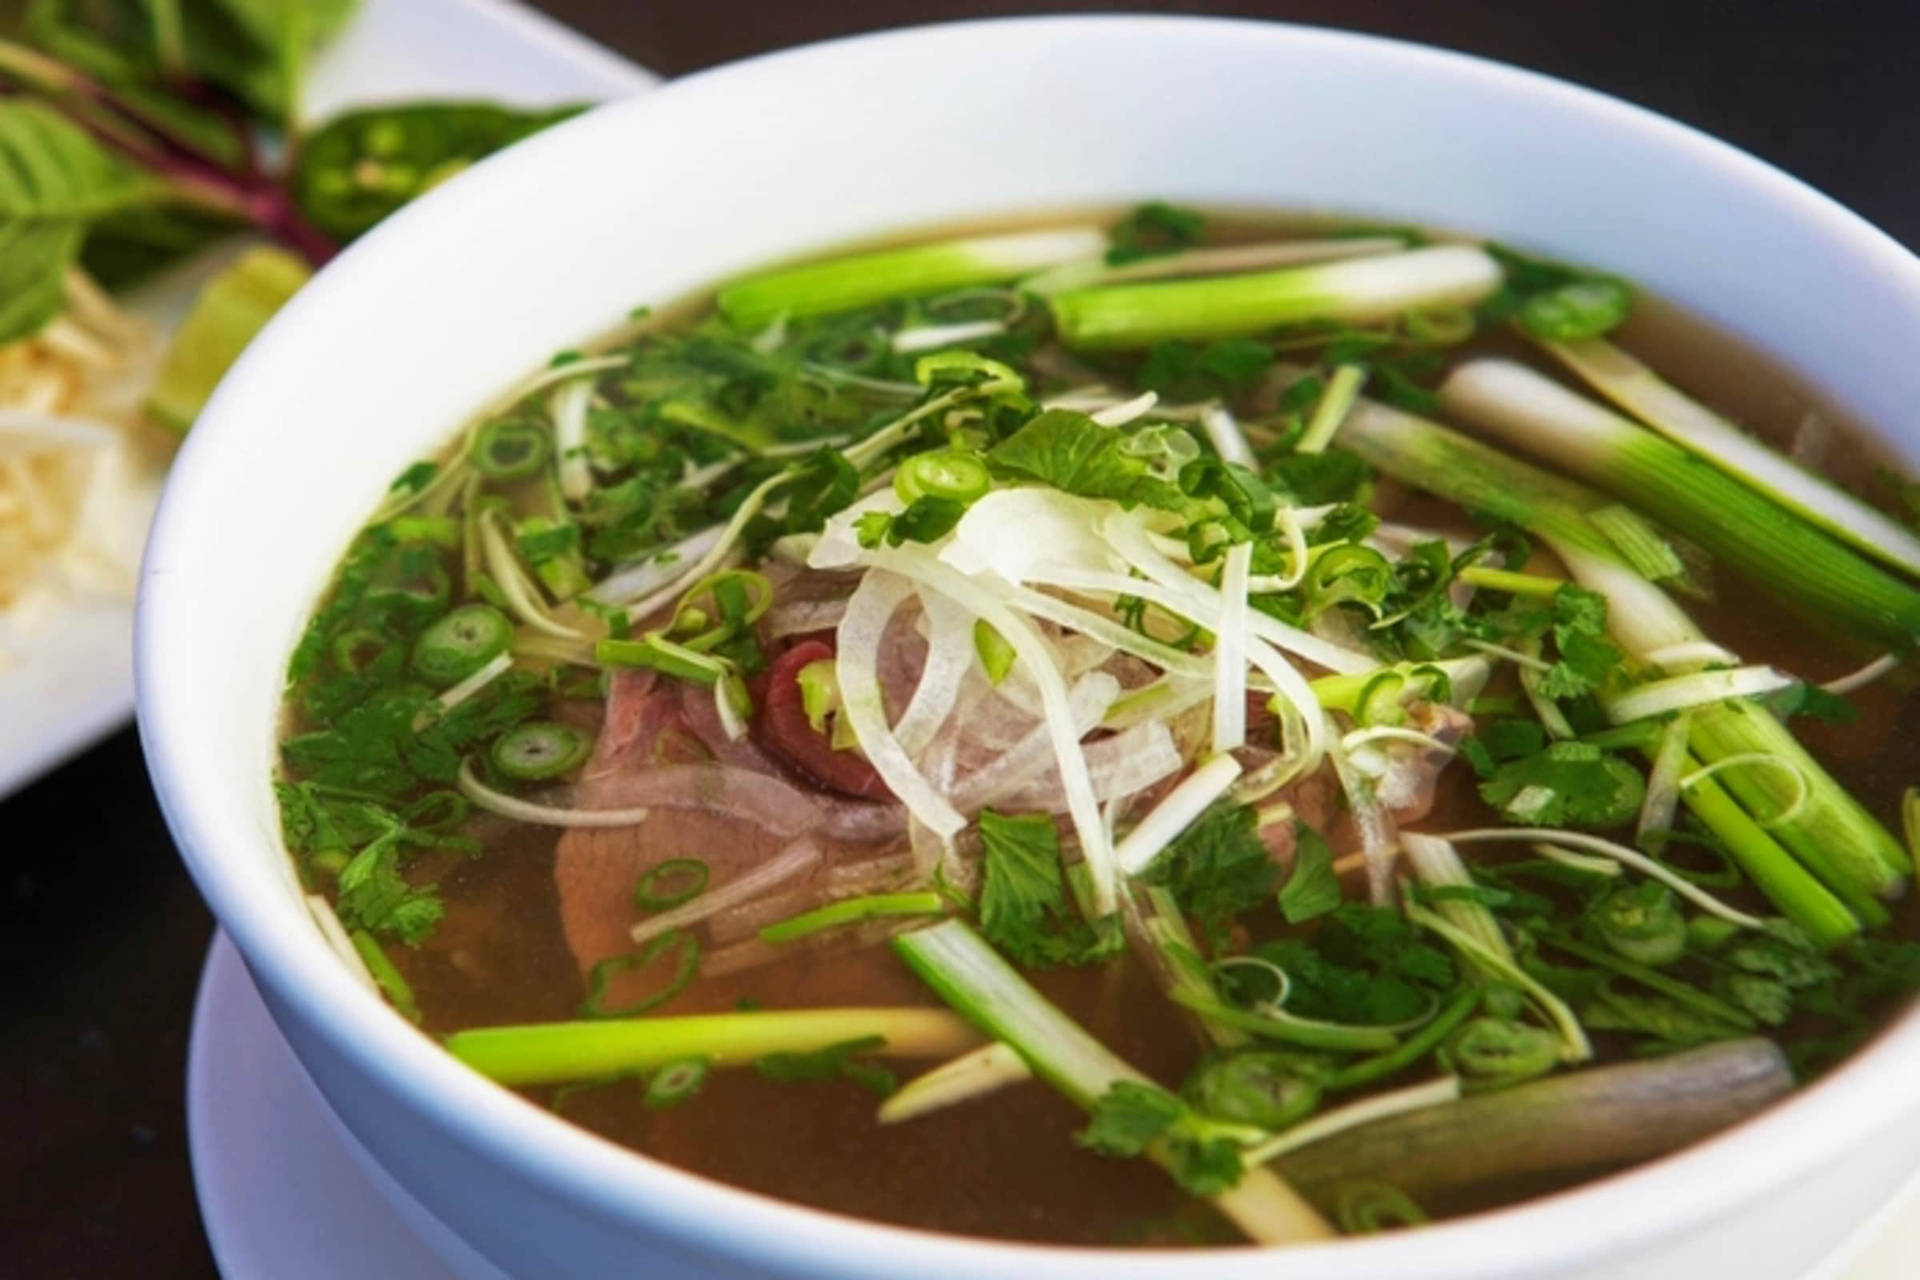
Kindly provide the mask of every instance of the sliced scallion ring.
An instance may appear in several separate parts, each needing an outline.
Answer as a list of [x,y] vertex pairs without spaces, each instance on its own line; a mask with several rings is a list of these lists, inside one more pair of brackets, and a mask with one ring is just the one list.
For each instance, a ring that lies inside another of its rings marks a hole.
[[[580,1008],[582,1017],[598,1019],[636,1016],[661,1006],[682,992],[692,981],[698,969],[700,950],[697,940],[685,930],[675,929],[651,938],[636,952],[609,957],[595,964],[588,973],[587,994]],[[669,951],[676,953],[672,971],[665,985],[627,1005],[608,1008],[605,1003],[607,985],[616,973],[650,967]]]
[[460,606],[428,626],[416,640],[411,659],[414,672],[438,688],[453,685],[478,670],[506,650],[513,637],[513,625],[501,611],[488,604],[475,602]]
[[943,449],[914,455],[901,462],[895,474],[893,486],[903,502],[911,503],[923,497],[932,497],[970,503],[986,494],[992,485],[991,476],[984,462],[976,455]]
[[643,1098],[643,1105],[649,1109],[662,1109],[678,1105],[698,1092],[711,1070],[711,1060],[705,1057],[691,1057],[664,1064],[649,1080]]
[[394,644],[393,637],[374,628],[356,627],[341,632],[332,640],[331,655],[334,665],[344,673],[358,675],[368,670],[385,657]]
[[547,432],[529,423],[510,421],[498,421],[483,427],[475,441],[472,457],[475,466],[483,475],[496,480],[519,480],[537,474],[546,461],[550,448]]
[[502,775],[517,781],[536,781],[550,779],[569,772],[585,762],[591,751],[591,744],[585,734],[567,725],[549,721],[533,721],[521,725],[503,735],[494,743],[491,754],[492,762]]
[[685,903],[704,891],[709,879],[709,868],[705,862],[691,858],[673,858],[662,862],[651,868],[640,877],[633,892],[635,905],[645,910],[663,910]]

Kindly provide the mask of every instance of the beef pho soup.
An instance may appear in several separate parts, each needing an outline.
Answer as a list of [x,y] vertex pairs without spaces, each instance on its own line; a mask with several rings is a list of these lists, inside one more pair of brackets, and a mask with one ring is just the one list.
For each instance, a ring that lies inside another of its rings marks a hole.
[[403,476],[353,542],[291,660],[278,792],[286,837],[321,927],[370,986],[472,1068],[637,1151],[742,1187],[847,1214],[941,1231],[1076,1244],[1283,1243],[1391,1229],[1519,1200],[1670,1152],[1762,1109],[1857,1048],[1920,981],[1903,895],[1912,872],[1907,655],[1920,626],[1920,542],[1891,510],[1913,495],[1782,373],[1599,273],[1461,239],[1150,205],[1114,217],[928,237],[752,275],[551,361]]

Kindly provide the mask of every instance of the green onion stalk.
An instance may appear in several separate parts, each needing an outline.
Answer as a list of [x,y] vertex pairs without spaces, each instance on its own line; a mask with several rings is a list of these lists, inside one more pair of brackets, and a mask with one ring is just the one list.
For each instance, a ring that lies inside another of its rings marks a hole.
[[[1908,868],[1899,843],[1822,768],[1784,726],[1749,701],[1730,699],[1693,708],[1690,744],[1706,764],[1756,752],[1774,757],[1798,773],[1807,794],[1797,813],[1787,813],[1792,800],[1782,770],[1734,767],[1686,789],[1687,806],[1723,840],[1747,874],[1781,911],[1829,946],[1857,933],[1862,919],[1874,924],[1886,918],[1879,900],[1899,892]],[[1616,641],[1639,662],[1653,665],[1662,650],[1706,644],[1706,636],[1664,591],[1638,574],[1586,514],[1607,502],[1592,491],[1419,417],[1364,400],[1347,416],[1339,442],[1385,473],[1468,508],[1529,530],[1551,546],[1583,586],[1607,598],[1609,627]]]
[[1540,346],[1622,411],[1785,506],[1854,549],[1907,573],[1920,575],[1920,540],[1913,532],[1822,477],[1803,468],[1685,394],[1632,355],[1603,338],[1574,341],[1541,341]]
[[559,1084],[660,1067],[690,1057],[704,1057],[717,1067],[745,1065],[766,1054],[815,1052],[833,1045],[878,1037],[885,1043],[876,1051],[900,1058],[947,1058],[976,1046],[981,1040],[967,1022],[941,1009],[878,1007],[745,1012],[674,1017],[591,1020],[478,1028],[451,1034],[444,1044],[453,1056],[497,1082],[509,1086]]
[[1483,250],[1469,245],[1446,245],[1397,253],[1245,274],[1088,288],[1058,293],[1048,300],[1059,334],[1068,346],[1085,349],[1141,347],[1168,339],[1208,339],[1260,333],[1280,326],[1318,320],[1360,322],[1382,319],[1410,310],[1472,305],[1495,291],[1501,278],[1498,264]]
[[1801,516],[1769,490],[1754,489],[1703,458],[1514,361],[1482,358],[1456,367],[1440,388],[1441,401],[1449,412],[1613,492],[1703,546],[1754,581],[1767,584],[1812,616],[1897,649],[1907,649],[1920,639],[1920,591],[1890,575]]
[[720,311],[737,327],[750,330],[784,317],[804,317],[876,304],[905,295],[920,295],[1011,280],[1038,270],[1097,254],[1104,248],[1105,238],[1096,227],[1065,228],[977,237],[861,253],[779,269],[742,279],[720,289],[716,300]]
[[[952,920],[894,938],[895,951],[938,995],[988,1036],[1014,1048],[1036,1075],[1080,1107],[1091,1112],[1113,1085],[1124,1083],[1148,1086],[1152,1083],[1050,1003],[964,922]],[[1246,1168],[1236,1185],[1212,1197],[1212,1203],[1255,1242],[1273,1244],[1332,1237],[1334,1229],[1283,1181],[1263,1168]],[[1147,1146],[1146,1156],[1171,1170],[1173,1157],[1161,1141]]]

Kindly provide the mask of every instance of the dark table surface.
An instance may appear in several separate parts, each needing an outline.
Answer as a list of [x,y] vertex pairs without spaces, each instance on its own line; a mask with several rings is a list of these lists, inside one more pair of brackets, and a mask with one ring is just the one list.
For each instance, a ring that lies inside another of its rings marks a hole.
[[[136,739],[127,729],[0,807],[0,1146],[0,1277],[189,1277],[214,1275],[192,1199],[183,1102],[184,1052],[194,989],[212,923],[178,864],[152,799]],[[1920,243],[1920,6],[1906,0],[1870,8],[1735,0],[1612,0],[1605,4],[1496,0],[1303,0],[1290,4],[1169,4],[1164,10],[1268,16],[1401,36],[1504,59],[1620,95],[1713,132],[1809,180],[1913,246]],[[668,76],[786,45],[889,25],[1104,5],[842,0],[826,5],[774,0],[541,0],[541,8]]]

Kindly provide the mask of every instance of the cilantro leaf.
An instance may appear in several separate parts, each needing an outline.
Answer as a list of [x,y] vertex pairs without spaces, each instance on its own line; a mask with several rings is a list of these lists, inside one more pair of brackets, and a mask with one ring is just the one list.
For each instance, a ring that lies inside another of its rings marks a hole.
[[1136,1156],[1181,1120],[1186,1110],[1185,1104],[1173,1093],[1156,1085],[1131,1080],[1119,1080],[1110,1085],[1094,1106],[1089,1124],[1075,1136],[1079,1144],[1102,1155]]
[[1205,1197],[1219,1194],[1237,1184],[1244,1170],[1239,1146],[1232,1139],[1207,1133],[1200,1118],[1177,1096],[1159,1086],[1141,1081],[1117,1080],[1095,1102],[1089,1124],[1075,1135],[1078,1142],[1092,1151],[1111,1156],[1139,1156],[1155,1141],[1163,1142],[1171,1175],[1188,1193]]
[[357,853],[339,873],[337,907],[344,920],[375,932],[395,934],[412,946],[422,940],[437,926],[445,908],[432,888],[415,888],[399,872],[399,857],[406,831],[396,823],[392,829]]
[[1273,892],[1278,871],[1258,833],[1257,816],[1251,806],[1216,804],[1201,815],[1150,865],[1143,878],[1149,883],[1167,886],[1184,911],[1196,918],[1207,933],[1218,936],[1236,915],[1265,900]]
[[1190,505],[1177,486],[1153,475],[1144,459],[1124,451],[1125,436],[1117,429],[1101,425],[1084,413],[1056,409],[1040,413],[989,451],[991,462],[1024,478],[1040,481],[1078,496],[1116,501],[1128,506],[1145,505],[1180,510]]
[[1275,490],[1297,505],[1315,506],[1336,503],[1360,501],[1372,471],[1359,456],[1343,449],[1331,448],[1319,453],[1295,453],[1276,459],[1267,470],[1266,478]]
[[1342,896],[1339,880],[1334,870],[1331,849],[1322,837],[1305,823],[1295,823],[1295,861],[1293,870],[1278,896],[1280,908],[1289,924],[1300,924],[1330,912],[1340,904]]
[[1622,653],[1606,639],[1606,602],[1604,596],[1569,583],[1559,588],[1553,596],[1551,626],[1560,659],[1542,678],[1541,689],[1549,698],[1572,698],[1599,691],[1622,666]]
[[1536,754],[1499,764],[1479,788],[1481,796],[1510,821],[1531,826],[1607,827],[1621,824],[1637,812],[1645,796],[1645,781],[1639,770],[1625,760],[1584,742],[1557,742]]
[[1398,911],[1345,901],[1323,917],[1313,938],[1291,937],[1266,941],[1254,949],[1254,954],[1281,967],[1292,981],[1287,1009],[1302,1016],[1351,1023],[1393,1023],[1419,1016],[1435,997],[1454,988],[1458,973],[1447,953],[1425,942]]
[[1203,232],[1204,220],[1201,214],[1160,201],[1151,201],[1136,208],[1112,228],[1106,260],[1110,265],[1119,265],[1144,258],[1173,252],[1197,242]]
[[1202,345],[1180,340],[1162,341],[1151,346],[1136,378],[1142,389],[1155,391],[1168,400],[1184,402],[1231,396],[1247,389],[1271,368],[1276,357],[1271,345],[1244,338],[1229,338]]
[[1005,816],[986,808],[979,814],[978,827],[983,843],[983,881],[978,908],[982,932],[992,943],[1020,963],[1031,966],[1083,963],[1110,954],[1118,940],[1114,932],[1087,924],[1074,909],[1066,891],[1058,835],[1051,819],[1043,815]]

